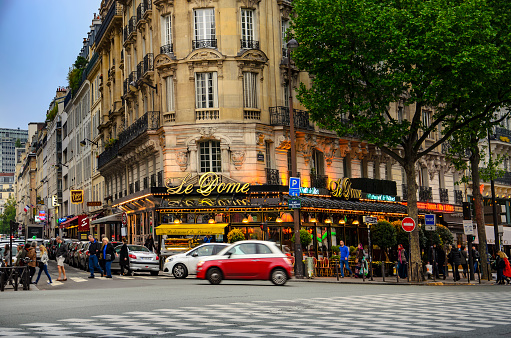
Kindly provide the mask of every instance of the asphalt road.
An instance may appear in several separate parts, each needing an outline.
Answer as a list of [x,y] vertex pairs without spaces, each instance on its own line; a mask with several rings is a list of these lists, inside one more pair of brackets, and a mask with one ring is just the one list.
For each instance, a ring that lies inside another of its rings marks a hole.
[[[130,337],[168,336],[215,337],[226,336],[233,337],[364,337],[368,336],[389,337],[431,336],[438,337],[494,337],[511,335],[511,286],[429,286],[355,285],[291,281],[283,287],[276,287],[268,281],[245,282],[229,281],[213,287],[206,281],[190,278],[179,280],[166,276],[154,277],[144,273],[130,278],[119,277],[87,279],[88,273],[68,267],[68,281],[58,285],[48,286],[44,273],[36,290],[15,292],[8,290],[0,294],[0,336],[23,336]],[[52,261],[49,273],[56,279],[56,268]]]

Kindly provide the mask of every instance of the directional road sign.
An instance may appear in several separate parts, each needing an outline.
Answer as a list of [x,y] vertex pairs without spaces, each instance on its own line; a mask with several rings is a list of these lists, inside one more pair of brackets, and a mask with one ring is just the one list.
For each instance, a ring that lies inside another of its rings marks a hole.
[[297,209],[301,208],[301,202],[298,198],[288,199],[288,205],[290,209]]
[[298,177],[290,177],[289,186],[289,195],[292,196],[300,196],[300,178]]

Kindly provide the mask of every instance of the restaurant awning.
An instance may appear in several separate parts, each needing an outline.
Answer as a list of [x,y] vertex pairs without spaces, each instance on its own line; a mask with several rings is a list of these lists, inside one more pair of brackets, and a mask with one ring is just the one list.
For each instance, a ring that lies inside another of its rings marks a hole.
[[[495,240],[494,225],[490,226],[486,225],[485,228],[487,243],[488,244],[495,244]],[[502,244],[505,245],[511,245],[511,227],[505,226],[503,228]],[[474,223],[475,234],[476,238],[474,242],[474,244],[479,244],[479,240],[476,226]]]
[[66,228],[70,226],[72,222],[78,219],[78,216],[74,216],[76,217],[73,217],[67,220],[66,221],[61,223],[60,226],[62,228]]
[[[407,214],[407,207],[397,203],[373,202],[361,201],[354,201],[335,199],[316,197],[300,197],[301,203],[301,207],[305,208],[309,207],[314,208],[337,209],[342,210],[351,210],[373,212],[400,213]],[[290,199],[287,196],[286,199]]]
[[121,223],[122,213],[118,213],[116,214],[115,214],[103,217],[90,222],[91,225],[97,224],[112,223]]
[[156,232],[156,235],[219,235],[224,234],[224,229],[229,224],[225,223],[221,223],[211,224],[205,223],[207,224],[163,224],[155,228]]

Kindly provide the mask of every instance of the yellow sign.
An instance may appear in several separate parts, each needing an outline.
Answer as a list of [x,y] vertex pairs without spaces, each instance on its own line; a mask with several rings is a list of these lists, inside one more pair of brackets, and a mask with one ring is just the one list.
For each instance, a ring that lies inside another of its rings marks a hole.
[[224,229],[229,224],[225,223],[219,223],[215,224],[163,224],[155,228],[156,235],[202,235],[200,236],[209,235],[213,235],[224,234]]
[[332,181],[330,185],[330,189],[332,196],[341,198],[350,199],[360,199],[362,192],[361,190],[351,188],[351,183],[349,178],[344,178],[337,181]]
[[71,197],[71,203],[74,204],[79,204],[83,203],[83,190],[72,190],[70,191]]
[[[217,174],[212,172],[208,172],[201,176],[198,182],[198,186],[196,191],[200,194],[204,196],[209,196],[212,192],[221,193],[246,193],[249,191],[250,185],[249,183],[241,184],[243,183],[226,183],[220,182],[220,178]],[[187,183],[191,177],[191,174],[188,174],[181,182],[177,187],[167,187],[167,192],[170,194],[191,194],[194,189],[194,185],[191,183]]]

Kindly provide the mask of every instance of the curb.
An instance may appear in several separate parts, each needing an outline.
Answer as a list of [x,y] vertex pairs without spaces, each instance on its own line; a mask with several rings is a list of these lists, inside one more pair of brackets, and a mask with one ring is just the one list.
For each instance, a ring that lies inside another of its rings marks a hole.
[[404,282],[400,283],[394,282],[388,282],[370,281],[366,282],[360,281],[347,282],[334,280],[328,280],[306,279],[299,279],[293,278],[288,281],[293,282],[303,283],[307,282],[316,283],[328,283],[350,285],[350,284],[357,285],[376,285],[380,286],[382,285],[386,285],[417,286],[491,286],[494,284],[474,283],[455,283],[433,282],[425,282],[421,283],[415,282]]

